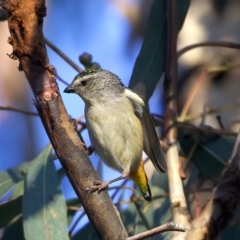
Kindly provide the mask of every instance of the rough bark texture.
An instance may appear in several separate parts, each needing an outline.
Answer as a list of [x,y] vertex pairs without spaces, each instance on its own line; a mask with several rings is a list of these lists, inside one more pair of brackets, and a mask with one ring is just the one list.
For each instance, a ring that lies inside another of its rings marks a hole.
[[229,161],[229,164],[223,172],[220,182],[216,189],[214,190],[213,195],[209,201],[205,206],[200,216],[193,221],[191,225],[191,229],[187,233],[186,240],[192,240],[190,239],[200,240],[204,239],[208,240],[215,239],[218,235],[220,231],[227,227],[230,221],[234,215],[234,212],[240,202],[240,193],[239,189],[240,181],[240,170],[239,172],[240,164],[240,133],[239,131],[235,144],[232,156]]
[[230,163],[226,170],[223,173],[222,178],[214,196],[213,201],[213,208],[210,220],[207,227],[208,239],[212,239],[218,235],[220,231],[226,228],[232,218],[237,207],[240,202],[240,192],[239,188],[240,184],[240,173],[239,169],[240,157],[240,145],[238,141],[235,142],[239,145],[237,147],[235,156],[230,160]]
[[30,84],[36,99],[35,105],[51,142],[64,169],[89,218],[102,239],[127,239],[127,233],[115,208],[107,192],[90,194],[86,189],[91,187],[93,182],[100,179],[84,151],[76,133],[73,128],[61,98],[56,81],[52,73],[52,69],[49,64],[42,31],[43,23],[43,18],[46,14],[45,0],[10,0],[8,1],[0,1],[0,6],[4,7],[9,13],[8,23],[11,36],[8,41],[13,47],[13,53],[9,56],[15,59],[19,59],[19,70],[23,70]]

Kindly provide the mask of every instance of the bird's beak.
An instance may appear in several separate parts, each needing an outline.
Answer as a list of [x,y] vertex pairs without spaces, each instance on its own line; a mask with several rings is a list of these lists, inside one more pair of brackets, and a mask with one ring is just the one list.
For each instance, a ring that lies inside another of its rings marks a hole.
[[65,88],[64,93],[74,93],[75,91],[71,86],[67,86],[69,87]]

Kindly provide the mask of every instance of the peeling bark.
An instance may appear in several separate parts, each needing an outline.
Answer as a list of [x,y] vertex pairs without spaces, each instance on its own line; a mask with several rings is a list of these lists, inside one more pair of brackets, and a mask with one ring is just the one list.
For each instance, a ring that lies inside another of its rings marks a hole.
[[46,15],[46,8],[44,0],[10,0],[8,1],[0,1],[0,6],[7,10],[9,15],[8,23],[11,36],[8,41],[13,47],[13,51],[10,55],[11,58],[19,60],[19,70],[24,72],[34,93],[36,100],[35,104],[40,117],[51,142],[62,165],[89,218],[97,231],[101,239],[126,239],[128,235],[114,206],[107,192],[104,192],[91,194],[85,190],[92,186],[93,182],[100,179],[83,149],[82,145],[70,121],[64,105],[53,73],[53,69],[49,64],[42,31],[43,23],[43,19]]

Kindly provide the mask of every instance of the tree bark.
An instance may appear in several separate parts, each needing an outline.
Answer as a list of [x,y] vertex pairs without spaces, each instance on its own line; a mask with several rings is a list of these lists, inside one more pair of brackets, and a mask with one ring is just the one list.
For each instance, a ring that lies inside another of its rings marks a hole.
[[100,179],[84,151],[81,143],[70,121],[61,97],[55,77],[53,75],[53,70],[49,63],[44,41],[42,29],[43,25],[43,19],[46,14],[45,0],[12,0],[6,1],[0,0],[0,6],[7,10],[9,15],[8,23],[11,36],[8,41],[13,47],[13,51],[10,57],[19,60],[19,70],[24,71],[27,78],[32,89],[36,99],[35,104],[40,117],[51,142],[62,165],[91,222],[102,239],[126,239],[128,235],[114,206],[107,192],[96,193],[92,194],[87,191],[93,184],[93,182]]

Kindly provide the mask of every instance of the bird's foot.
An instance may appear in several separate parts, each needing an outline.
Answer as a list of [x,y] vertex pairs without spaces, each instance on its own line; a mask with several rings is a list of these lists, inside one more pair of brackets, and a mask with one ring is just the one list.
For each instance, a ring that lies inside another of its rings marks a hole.
[[95,185],[91,188],[90,192],[92,193],[96,191],[99,193],[104,190],[107,190],[108,186],[110,183],[109,181],[103,182],[103,183],[100,181],[96,181],[92,184]]
[[78,124],[76,120],[77,119],[71,119],[69,120],[73,127],[76,132],[80,132],[80,129],[78,128]]

